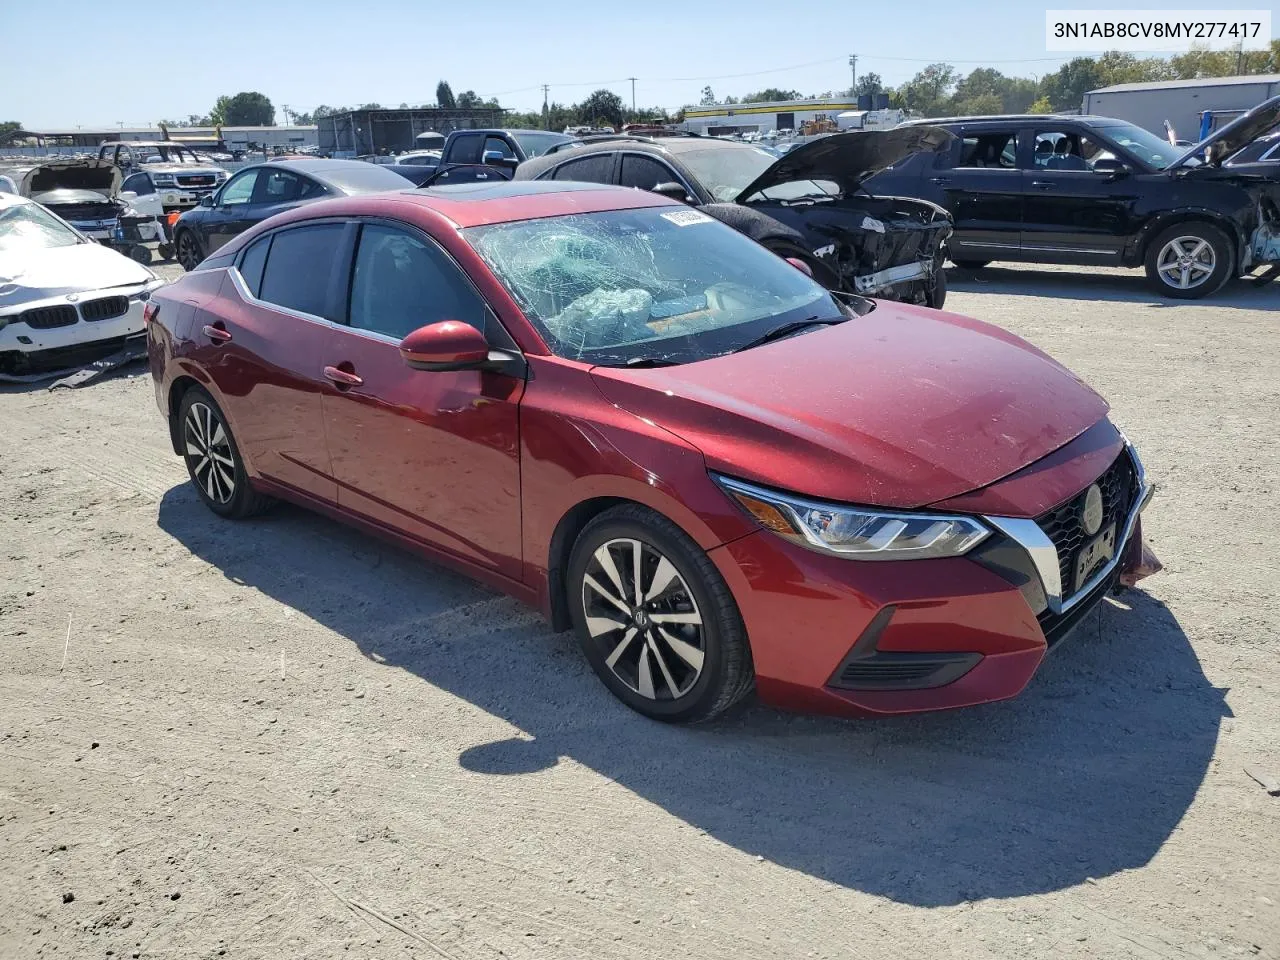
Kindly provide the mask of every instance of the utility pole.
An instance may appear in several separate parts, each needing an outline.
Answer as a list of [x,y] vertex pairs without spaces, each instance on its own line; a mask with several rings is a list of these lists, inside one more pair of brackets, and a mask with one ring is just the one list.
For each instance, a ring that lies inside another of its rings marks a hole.
[[1236,75],[1239,76],[1242,74],[1243,60],[1243,37],[1242,37],[1238,46],[1236,66]]
[[289,106],[282,104],[282,111],[285,116],[287,126],[292,126],[291,115]]
[[632,113],[635,114],[636,108],[635,85],[637,77],[628,78],[631,83],[631,101]]
[[850,97],[856,96],[856,88],[857,80],[856,65],[858,57],[856,54],[851,54],[848,61],[851,68],[851,82]]
[[549,90],[549,85],[543,83],[542,87],[544,94],[543,112],[544,124],[544,129],[550,130],[550,121],[548,100]]

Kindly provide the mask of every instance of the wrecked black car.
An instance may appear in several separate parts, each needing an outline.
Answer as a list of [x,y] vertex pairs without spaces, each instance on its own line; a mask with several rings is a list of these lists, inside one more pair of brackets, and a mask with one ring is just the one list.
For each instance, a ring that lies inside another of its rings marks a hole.
[[951,151],[913,158],[876,177],[870,188],[929,199],[952,211],[956,228],[949,245],[950,258],[959,266],[978,270],[994,260],[1145,268],[1150,286],[1161,296],[1190,300],[1213,294],[1231,280],[1267,267],[1259,282],[1280,274],[1280,165],[1233,160],[1280,121],[1280,96],[1270,99],[1192,147],[1177,147],[1152,133],[1124,121],[1104,117],[1036,115],[957,118],[927,121],[954,133]]
[[544,156],[528,160],[516,169],[514,178],[588,181],[645,189],[682,200],[751,237],[778,254],[802,262],[815,278],[831,289],[938,307],[945,301],[944,246],[952,231],[950,216],[939,205],[916,199],[870,195],[861,188],[866,180],[917,152],[945,149],[952,136],[939,129],[920,127],[904,130],[837,134],[812,141],[778,158],[750,144],[695,136],[653,138],[621,136],[565,145]]

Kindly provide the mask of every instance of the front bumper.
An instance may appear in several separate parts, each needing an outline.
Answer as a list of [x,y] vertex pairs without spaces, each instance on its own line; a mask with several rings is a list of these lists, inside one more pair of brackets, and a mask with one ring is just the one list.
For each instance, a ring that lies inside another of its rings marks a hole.
[[1079,623],[1141,559],[1142,537],[1140,515],[1152,492],[1137,460],[1139,491],[1125,514],[1113,556],[1076,591],[1064,597],[1056,551],[1046,536],[1000,518],[986,518],[999,531],[977,559],[974,554],[948,559],[866,563],[815,553],[762,530],[709,553],[734,593],[750,639],[760,699],[786,709],[850,716],[896,714],[962,707],[1014,697],[1025,687],[1047,652]]
[[[73,302],[63,296],[25,303],[0,318],[0,372],[17,373],[35,368],[67,366],[79,361],[83,350],[113,343],[143,330],[144,297],[161,285],[162,280],[135,287],[89,291],[78,294]],[[57,319],[57,325],[41,327],[15,318],[17,314],[42,308],[55,308],[65,311],[68,322]],[[119,297],[126,298],[127,305],[122,313],[93,320],[94,311],[89,305]]]

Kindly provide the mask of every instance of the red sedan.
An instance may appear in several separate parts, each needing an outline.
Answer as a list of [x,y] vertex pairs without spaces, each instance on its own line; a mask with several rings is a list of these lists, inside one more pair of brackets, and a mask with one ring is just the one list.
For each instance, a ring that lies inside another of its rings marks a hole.
[[245,519],[279,498],[314,508],[399,542],[540,608],[558,628],[574,627],[590,664],[620,700],[654,719],[689,722],[718,715],[755,688],[764,701],[791,708],[846,714],[883,714],[956,707],[1015,696],[1047,652],[1139,562],[1142,512],[1151,491],[1134,450],[1107,418],[1107,402],[1044,353],[998,328],[953,314],[828,292],[797,268],[705,214],[647,192],[557,181],[470,185],[324,201],[260,223],[152,299],[146,314],[157,401],[201,499],[221,516]]

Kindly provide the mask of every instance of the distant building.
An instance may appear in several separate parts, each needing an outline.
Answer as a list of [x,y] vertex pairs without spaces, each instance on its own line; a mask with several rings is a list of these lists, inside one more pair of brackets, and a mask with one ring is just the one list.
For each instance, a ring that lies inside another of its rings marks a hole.
[[1084,95],[1082,113],[1125,120],[1164,137],[1166,119],[1173,126],[1179,138],[1195,141],[1199,139],[1200,117],[1205,110],[1247,110],[1280,93],[1280,74],[1259,75],[1121,84],[1090,91]]
[[[103,142],[120,140],[133,141],[162,140],[165,136],[157,125],[148,127],[81,127],[20,131],[16,136],[34,138],[41,147],[97,148]],[[233,151],[276,147],[293,148],[318,145],[317,126],[222,126],[223,141],[228,149]],[[201,142],[196,149],[206,148],[204,141],[213,141],[217,135],[217,128],[211,126],[197,127],[170,126],[168,130],[171,138],[181,141],[193,140]]]
[[860,109],[858,100],[845,97],[823,99],[688,106],[684,108],[684,127],[687,131],[713,136],[741,133],[765,133],[771,130],[799,130],[806,121],[818,121],[825,118],[834,122],[839,114]]
[[334,114],[317,119],[320,152],[338,156],[351,156],[401,152],[414,149],[416,136],[421,132],[433,131],[445,134],[457,129],[471,129],[501,126],[505,111],[499,107],[481,107],[469,109],[420,108],[416,109],[363,109]]

